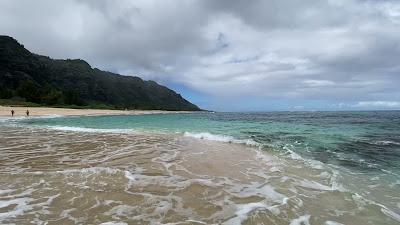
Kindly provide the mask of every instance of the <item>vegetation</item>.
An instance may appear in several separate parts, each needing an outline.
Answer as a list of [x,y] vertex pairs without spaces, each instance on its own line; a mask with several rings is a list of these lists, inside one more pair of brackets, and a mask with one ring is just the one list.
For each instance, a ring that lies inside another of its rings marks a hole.
[[200,110],[197,106],[189,102],[173,91],[153,81],[145,81],[137,77],[120,75],[93,68],[86,62],[79,59],[55,60],[48,57],[34,54],[30,52],[26,49],[13,38],[6,36],[0,36],[0,99],[0,103],[4,102],[26,104],[30,104],[65,107],[132,109],[151,109],[174,110]]

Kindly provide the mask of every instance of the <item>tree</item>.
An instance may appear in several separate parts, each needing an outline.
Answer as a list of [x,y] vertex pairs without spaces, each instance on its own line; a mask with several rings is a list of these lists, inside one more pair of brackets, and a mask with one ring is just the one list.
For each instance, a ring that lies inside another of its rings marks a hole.
[[31,102],[40,103],[39,87],[31,80],[26,80],[22,82],[21,82],[19,87],[17,89],[17,95],[23,98],[25,98],[25,100]]
[[44,95],[41,99],[41,102],[47,105],[50,105],[63,104],[63,94],[62,92],[55,89],[52,89]]

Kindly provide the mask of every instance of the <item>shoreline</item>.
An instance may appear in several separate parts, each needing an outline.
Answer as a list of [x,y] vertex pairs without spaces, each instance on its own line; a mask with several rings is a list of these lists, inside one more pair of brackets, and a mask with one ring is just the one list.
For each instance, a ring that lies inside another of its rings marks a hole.
[[147,114],[170,113],[189,113],[189,111],[177,111],[155,110],[123,110],[101,109],[80,109],[64,108],[42,107],[28,107],[18,106],[14,107],[8,106],[0,106],[0,117],[11,117],[11,110],[14,110],[15,112],[14,116],[26,116],[25,112],[29,109],[30,116],[47,116],[51,115],[72,116],[83,116],[106,115],[141,115]]
[[[358,170],[356,175],[338,166],[332,166],[316,159],[298,156],[295,149],[276,146],[267,151],[253,146],[229,136],[224,132],[215,132],[211,129],[202,129],[193,132],[178,133],[170,126],[160,132],[145,132],[137,121],[149,118],[135,118],[131,126],[127,124],[110,128],[84,128],[87,123],[47,124],[24,123],[20,126],[8,126],[0,131],[1,157],[0,170],[0,185],[1,195],[5,200],[6,211],[0,223],[29,222],[39,216],[40,221],[52,220],[65,212],[71,212],[68,216],[60,218],[60,223],[79,221],[92,224],[98,224],[116,221],[123,223],[158,223],[163,224],[195,220],[205,224],[257,224],[268,222],[279,224],[305,223],[328,224],[365,224],[371,221],[375,224],[393,224],[398,222],[397,203],[392,196],[397,190],[392,177],[387,178],[386,173],[376,173],[371,183],[369,171]],[[163,113],[163,111],[142,111],[130,111],[130,113]],[[103,114],[108,111],[119,114],[122,110],[96,110]],[[257,130],[249,119],[247,130]],[[75,118],[79,121],[93,121],[88,117]],[[111,118],[127,122],[126,118]],[[189,121],[198,124],[212,126],[205,123]],[[336,214],[338,207],[344,213]],[[88,113],[94,110],[77,110]],[[238,127],[232,124],[229,130]],[[24,120],[28,117],[17,115]],[[19,123],[11,119],[11,124]],[[26,129],[25,124],[34,129]]]

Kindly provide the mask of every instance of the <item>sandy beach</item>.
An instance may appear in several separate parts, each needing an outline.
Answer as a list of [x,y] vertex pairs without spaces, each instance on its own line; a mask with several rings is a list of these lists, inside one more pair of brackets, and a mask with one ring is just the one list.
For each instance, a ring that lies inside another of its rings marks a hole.
[[[78,109],[62,108],[40,107],[20,107],[0,106],[0,116],[11,116],[11,110],[14,110],[15,112],[14,116],[25,116],[26,110],[29,110],[30,116],[35,116],[58,115],[71,116],[88,115],[133,115],[145,114],[166,113],[176,113],[176,111],[151,110],[118,110],[96,109]],[[183,112],[182,110],[178,112]]]

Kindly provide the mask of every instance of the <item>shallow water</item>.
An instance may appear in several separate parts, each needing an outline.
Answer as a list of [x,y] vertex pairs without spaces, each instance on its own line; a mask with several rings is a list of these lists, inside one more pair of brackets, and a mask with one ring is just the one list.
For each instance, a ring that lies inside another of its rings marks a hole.
[[[398,172],[397,115],[378,114],[379,121],[374,117],[367,123],[367,117],[350,115],[300,115],[274,114],[200,114],[185,115],[107,116],[95,117],[70,117],[11,120],[3,120],[0,125],[0,224],[177,224],[393,224],[400,224],[400,182]],[[390,120],[389,125],[382,126],[385,120]]]

